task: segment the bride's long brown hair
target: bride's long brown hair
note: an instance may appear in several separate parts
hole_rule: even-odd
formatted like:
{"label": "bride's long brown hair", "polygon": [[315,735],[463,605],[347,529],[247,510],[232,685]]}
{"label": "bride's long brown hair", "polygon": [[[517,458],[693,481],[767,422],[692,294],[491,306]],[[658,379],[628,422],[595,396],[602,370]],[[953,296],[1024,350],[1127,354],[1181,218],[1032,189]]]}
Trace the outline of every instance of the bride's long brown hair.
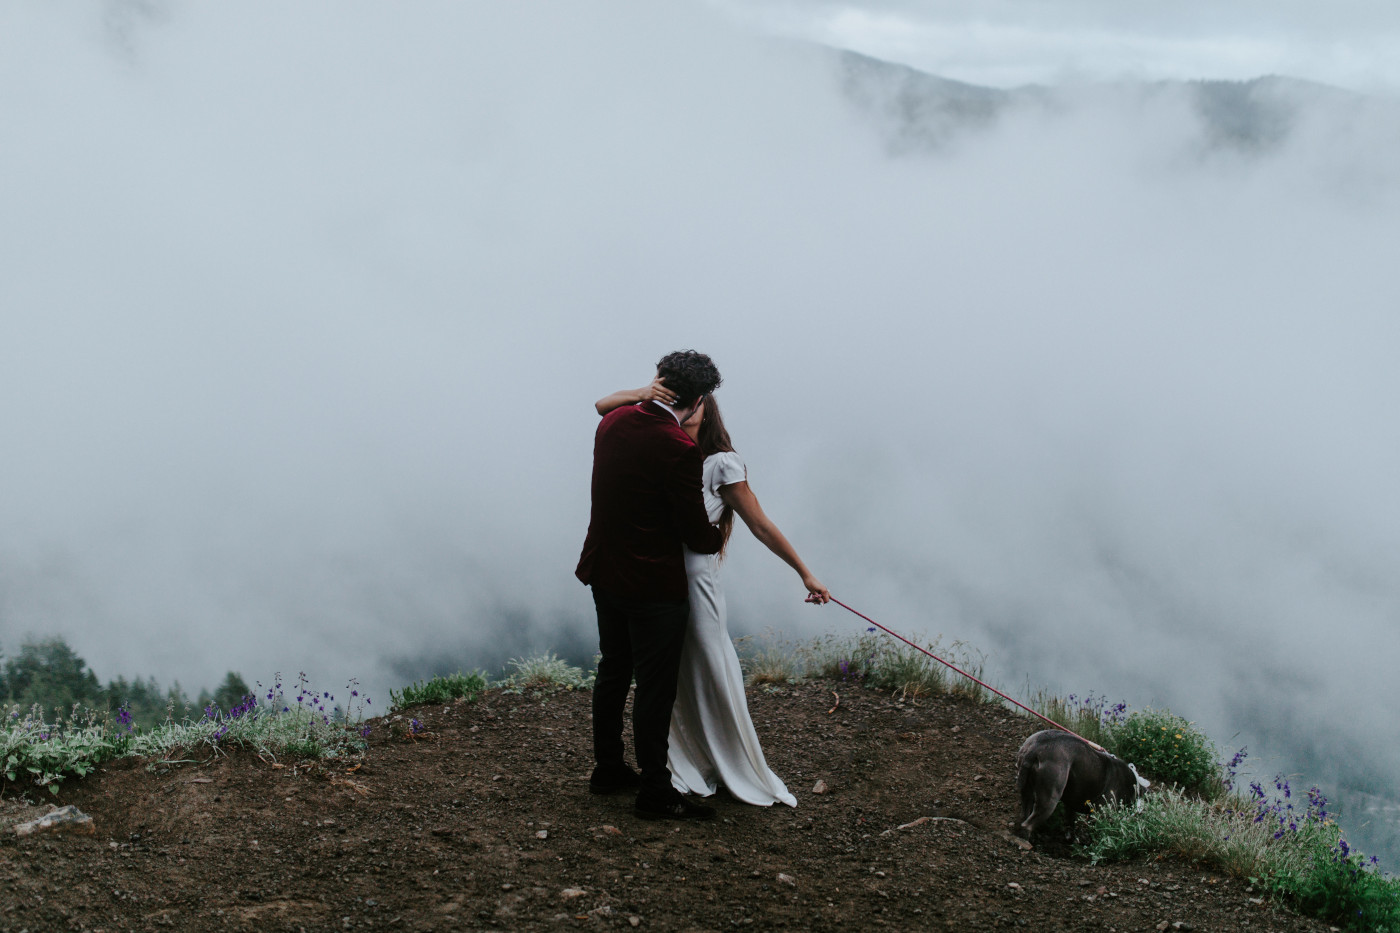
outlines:
{"label": "bride's long brown hair", "polygon": [[[697,433],[696,442],[704,457],[721,452],[735,452],[722,418],[719,406],[713,395],[706,395],[704,401],[704,413]],[[722,533],[724,542],[719,553],[723,556],[733,527],[734,509],[726,504],[717,523]]]}

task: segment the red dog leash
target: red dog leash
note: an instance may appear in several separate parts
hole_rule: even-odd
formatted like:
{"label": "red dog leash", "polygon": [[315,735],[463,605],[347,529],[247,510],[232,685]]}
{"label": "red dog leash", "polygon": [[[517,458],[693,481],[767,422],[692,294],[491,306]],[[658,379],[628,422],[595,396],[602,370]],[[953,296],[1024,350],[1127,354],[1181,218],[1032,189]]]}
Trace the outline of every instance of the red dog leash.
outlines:
{"label": "red dog leash", "polygon": [[[865,621],[912,647],[982,687],[1050,725],[1079,739],[1099,751],[1107,753],[1100,745],[1089,740],[1014,699],[970,674],[872,619],[834,597],[830,597],[831,601],[853,613]],[[807,597],[807,602],[819,602],[818,597],[814,594]]]}

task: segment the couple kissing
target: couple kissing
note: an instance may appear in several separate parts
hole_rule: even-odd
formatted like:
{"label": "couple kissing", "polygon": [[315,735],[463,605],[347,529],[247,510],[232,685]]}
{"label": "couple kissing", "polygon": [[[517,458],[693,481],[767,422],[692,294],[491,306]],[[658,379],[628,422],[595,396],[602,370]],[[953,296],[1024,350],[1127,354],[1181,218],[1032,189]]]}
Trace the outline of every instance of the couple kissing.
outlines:
{"label": "couple kissing", "polygon": [[[593,696],[594,769],[589,784],[592,793],[636,792],[635,815],[649,819],[712,819],[717,811],[687,795],[712,796],[721,785],[739,801],[766,807],[778,801],[794,807],[797,800],[768,766],[748,712],[740,663],[728,632],[719,565],[737,513],[755,537],[797,571],[813,602],[827,602],[829,593],[762,509],[748,484],[745,464],[734,450],[713,395],[722,380],[711,358],[689,349],[668,354],[657,365],[656,378],[645,388],[615,392],[595,403],[601,420],[595,436],[590,523],[575,576],[591,587],[597,615],[600,656]],[[634,677],[633,742],[639,773],[626,764],[622,732],[627,695]]]}

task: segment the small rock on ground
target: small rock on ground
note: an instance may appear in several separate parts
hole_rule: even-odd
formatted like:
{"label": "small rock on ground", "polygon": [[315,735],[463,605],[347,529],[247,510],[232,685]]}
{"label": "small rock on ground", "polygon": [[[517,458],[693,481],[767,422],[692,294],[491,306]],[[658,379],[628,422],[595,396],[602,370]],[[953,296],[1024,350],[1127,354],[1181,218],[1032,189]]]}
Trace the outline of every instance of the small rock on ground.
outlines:
{"label": "small rock on ground", "polygon": [[41,832],[69,832],[82,835],[95,835],[95,827],[92,818],[74,806],[70,805],[58,809],[35,820],[15,825],[15,832],[20,836],[26,836]]}

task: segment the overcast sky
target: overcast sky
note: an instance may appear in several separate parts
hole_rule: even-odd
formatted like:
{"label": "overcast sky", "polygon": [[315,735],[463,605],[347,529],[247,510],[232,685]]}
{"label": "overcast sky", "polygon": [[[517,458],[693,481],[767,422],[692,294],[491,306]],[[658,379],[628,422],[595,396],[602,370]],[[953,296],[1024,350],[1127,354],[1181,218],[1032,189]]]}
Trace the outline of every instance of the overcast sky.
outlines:
{"label": "overcast sky", "polygon": [[1400,91],[1400,6],[1386,0],[1185,0],[1176,3],[1139,0],[858,0],[849,3],[820,0],[711,0],[739,20],[765,31],[832,44],[973,83],[1002,87],[1033,83],[1114,79],[1246,79],[1278,73],[1363,91]]}
{"label": "overcast sky", "polygon": [[[771,35],[888,22],[941,73],[994,84],[1093,75],[1242,77],[1273,70],[1326,81],[1339,50],[1386,42],[1390,12],[1313,26],[1306,17],[1226,16],[1218,3],[1108,20],[1086,4],[976,5],[978,20],[889,4],[854,14],[814,5],[767,6],[747,20],[699,4],[257,2],[232,4],[0,3],[0,648],[29,635],[65,635],[103,678],[149,674],[211,687],[231,667],[251,679],[304,670],[329,687],[356,676],[377,694],[440,666],[496,662],[504,652],[593,645],[591,601],[571,574],[586,527],[594,399],[647,381],[660,355],[687,346],[711,352],[726,377],[720,396],[759,499],[835,593],[897,629],[971,642],[1001,681],[1173,707],[1218,736],[1344,773],[1400,770],[1393,684],[1400,657],[1400,441],[1395,430],[1400,293],[1400,122],[1389,99],[1285,98],[1286,132],[1263,152],[1221,148],[1191,94],[1076,91],[959,132],[936,151],[892,151],[886,117],[852,103],[837,55]],[[859,630],[835,609],[803,606],[797,577],[740,531],[725,569],[735,631],[779,629],[800,637]],[[1249,67],[1250,37],[1299,57]],[[1125,37],[1146,41],[1153,54],[1125,71]]]}

